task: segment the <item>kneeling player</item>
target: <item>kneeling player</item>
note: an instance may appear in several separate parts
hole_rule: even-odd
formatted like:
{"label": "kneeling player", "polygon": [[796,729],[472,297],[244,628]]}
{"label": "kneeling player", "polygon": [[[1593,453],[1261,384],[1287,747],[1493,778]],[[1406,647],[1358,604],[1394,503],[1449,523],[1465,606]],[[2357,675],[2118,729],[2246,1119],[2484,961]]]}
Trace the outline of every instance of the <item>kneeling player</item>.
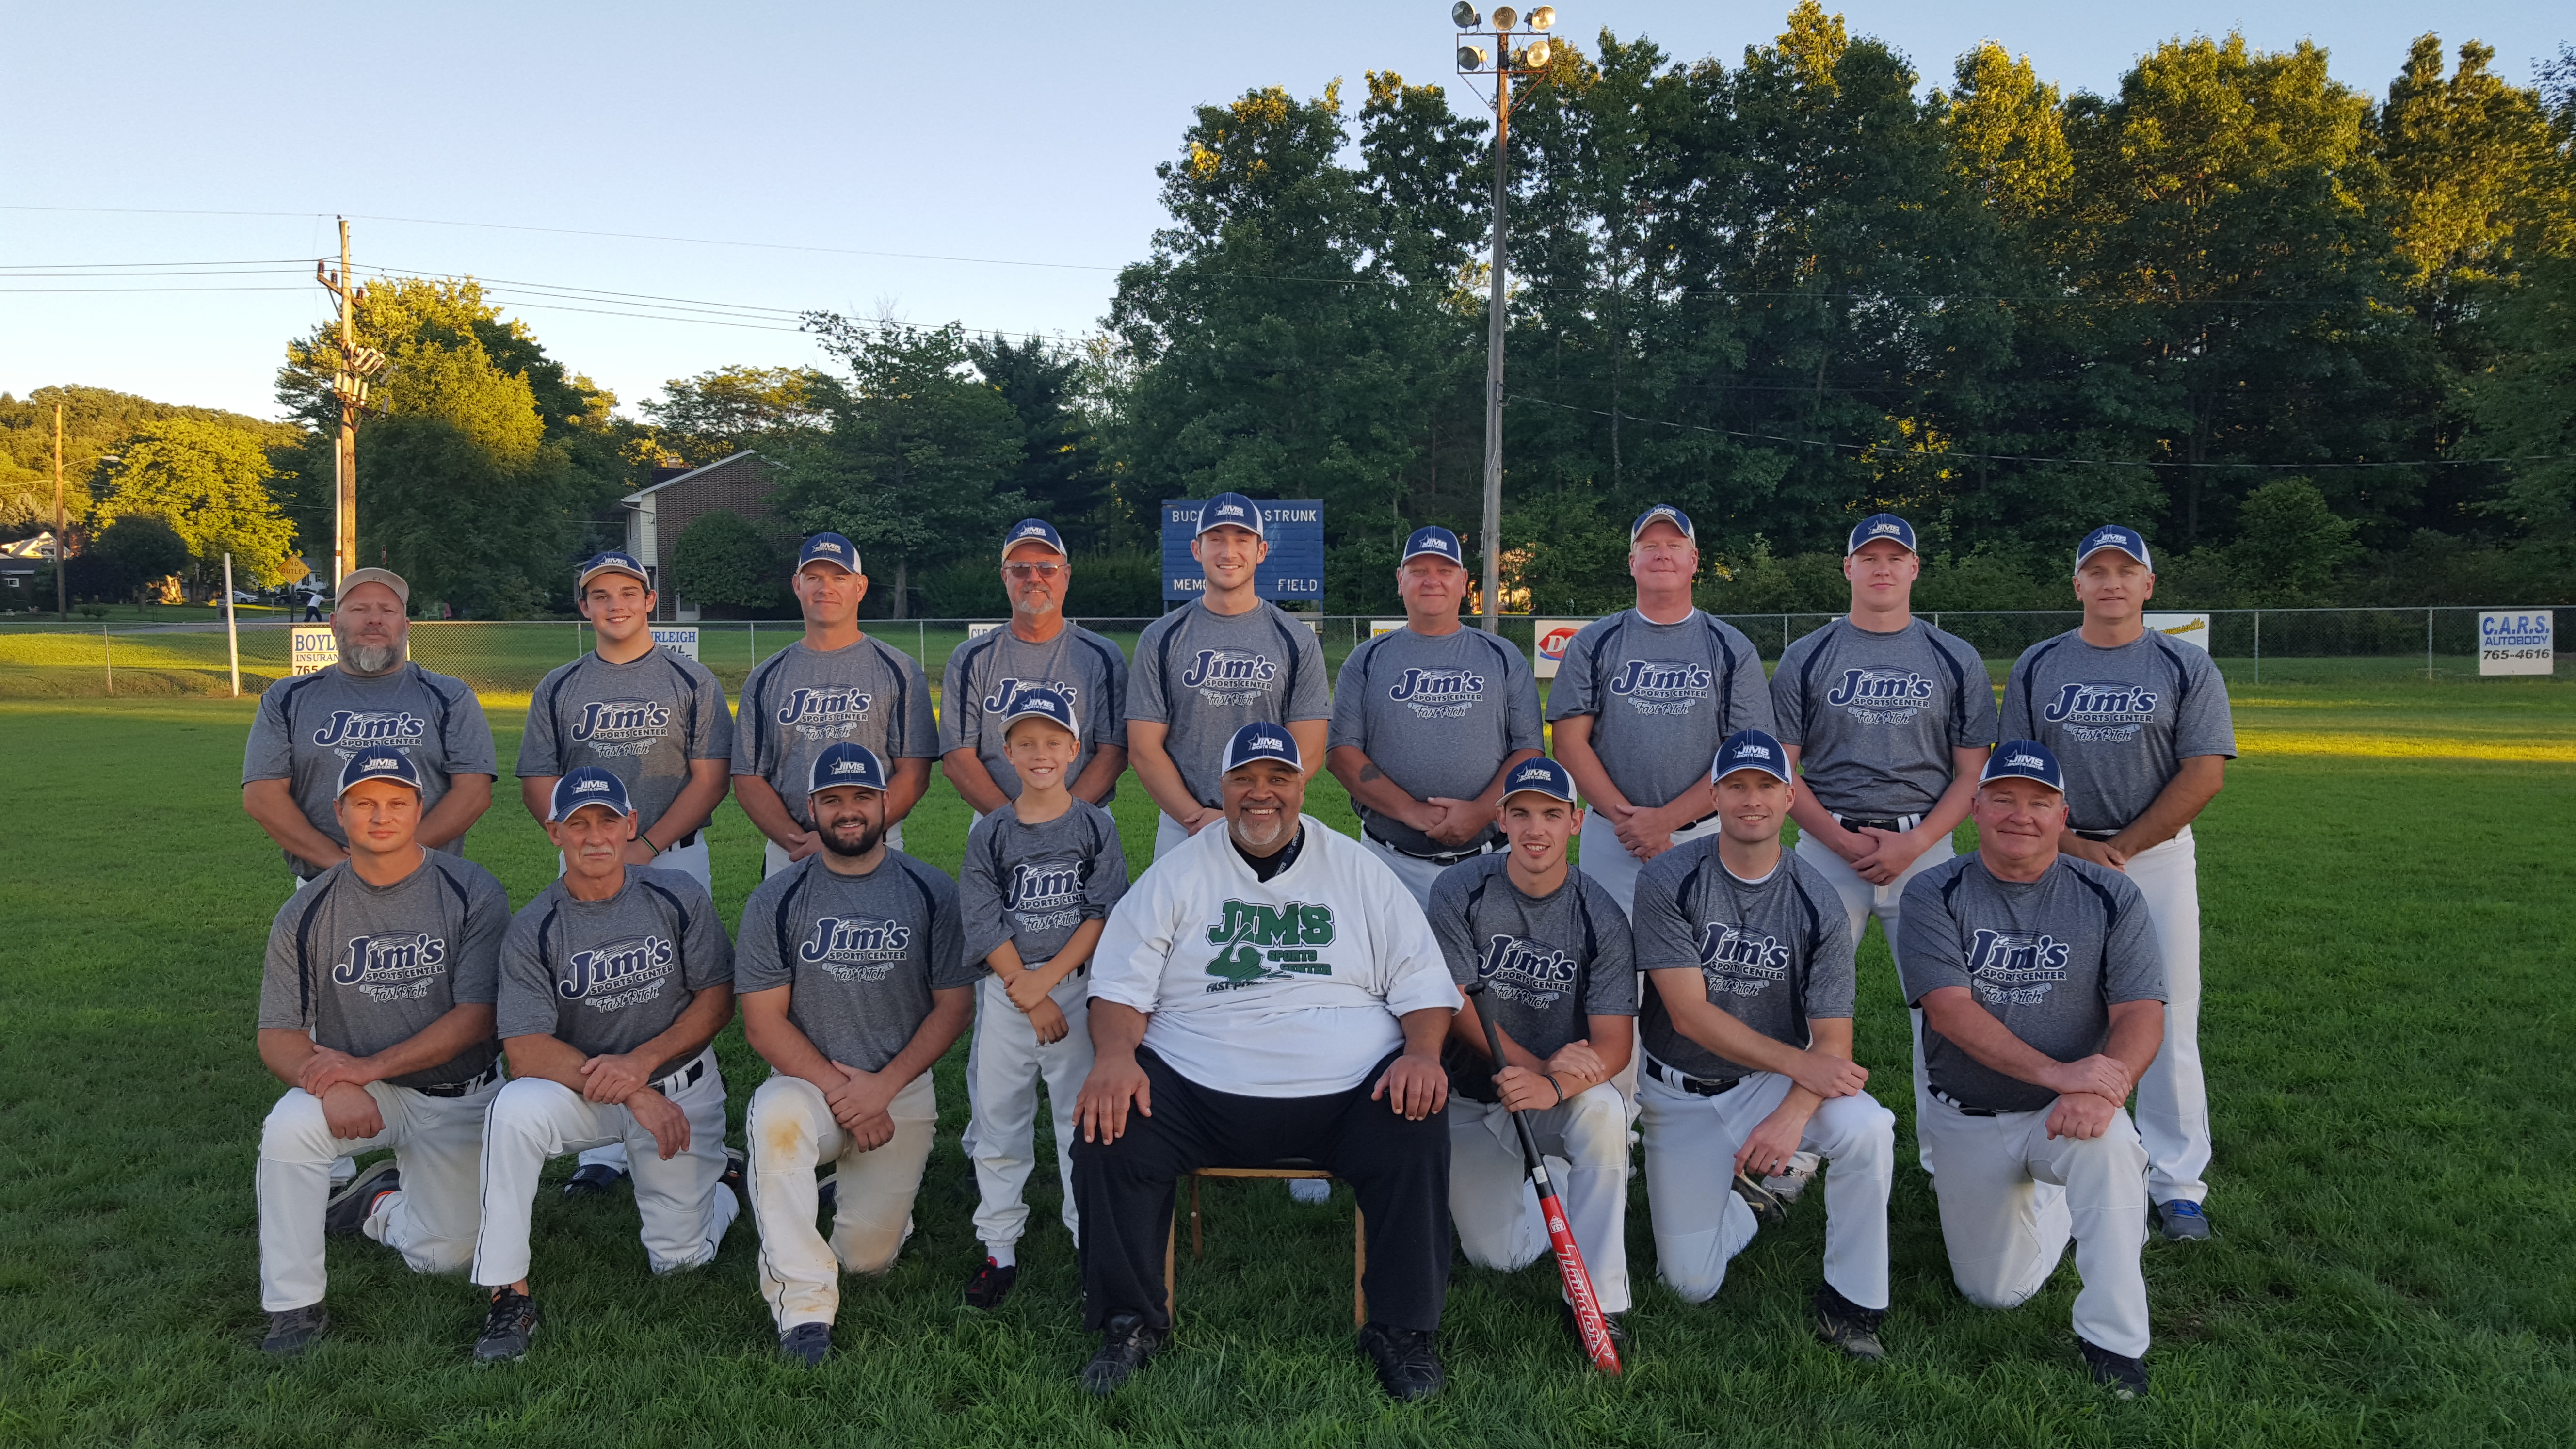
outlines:
{"label": "kneeling player", "polygon": [[2146,1150],[2123,1104],[2162,1043],[2165,987],[2156,936],[2142,893],[2121,872],[2058,852],[2066,810],[2060,765],[2045,745],[2015,739],[1993,751],[1971,807],[1980,849],[1921,874],[1906,890],[1897,959],[1906,996],[1925,1013],[1924,1056],[1933,1100],[1917,1129],[1930,1162],[1954,1279],[1968,1299],[1986,1307],[2016,1307],[2043,1287],[2073,1239],[2081,1285],[2072,1321],[2094,1379],[2125,1399],[2145,1391],[2150,1316],[2140,1260],[2146,1229]]}
{"label": "kneeling player", "polygon": [[485,1363],[524,1358],[540,1318],[528,1287],[531,1207],[543,1165],[551,1157],[617,1143],[626,1146],[649,1266],[658,1275],[711,1261],[741,1204],[720,1179],[727,1174],[725,1089],[710,1042],[733,1012],[732,949],[706,889],[684,871],[626,863],[639,821],[621,780],[603,768],[584,765],[555,780],[546,829],[563,854],[566,871],[517,914],[503,945],[497,1023],[515,1077],[494,1099],[482,1141],[483,1225],[472,1280],[494,1291],[474,1358]]}
{"label": "kneeling player", "polygon": [[[268,941],[256,1038],[262,1063],[290,1087],[265,1119],[257,1167],[262,1302],[270,1318],[264,1350],[297,1353],[326,1330],[324,1233],[360,1232],[398,1251],[415,1272],[460,1272],[473,1252],[478,1225],[478,1159],[484,1115],[499,1080],[493,1028],[496,960],[509,917],[506,893],[487,871],[454,855],[425,851],[416,840],[422,790],[417,768],[400,750],[359,750],[341,770],[334,811],[347,839],[349,857],[314,878],[278,912]],[[334,1158],[390,1145],[396,1155],[331,1196],[328,1179]]]}
{"label": "kneeling player", "polygon": [[[1638,1001],[1627,919],[1600,883],[1569,869],[1565,849],[1584,819],[1571,775],[1556,761],[1535,756],[1510,768],[1496,815],[1508,850],[1462,862],[1441,873],[1432,886],[1428,916],[1454,981],[1463,986],[1481,977],[1487,989],[1467,1001],[1451,1024],[1443,1059],[1450,1075],[1451,1215],[1468,1260],[1483,1267],[1515,1272],[1549,1251],[1549,1238],[1510,1115],[1520,1110],[1542,1153],[1566,1161],[1562,1199],[1612,1339],[1626,1341],[1619,1317],[1631,1307],[1625,1252],[1628,1153],[1626,1108],[1613,1079],[1629,1061]],[[1507,1063],[1494,1069],[1478,1011],[1494,1010]]]}
{"label": "kneeling player", "polygon": [[1796,792],[1784,751],[1772,735],[1748,729],[1724,742],[1711,769],[1721,831],[1658,856],[1638,877],[1634,950],[1655,987],[1640,1028],[1646,1056],[1638,1087],[1651,1212],[1662,1273],[1685,1299],[1702,1302],[1720,1290],[1730,1259],[1786,1210],[1757,1179],[1780,1173],[1801,1150],[1825,1158],[1826,1244],[1814,1320],[1819,1337],[1856,1359],[1884,1358],[1878,1333],[1890,1301],[1887,1221],[1894,1160],[1894,1115],[1861,1090],[1869,1074],[1851,1060],[1856,968],[1851,934],[1834,888],[1815,868],[1782,852],[1779,837]]}
{"label": "kneeling player", "polygon": [[[884,844],[887,772],[876,753],[842,742],[824,749],[812,766],[806,805],[822,850],[771,874],[752,894],[743,912],[735,977],[749,1043],[774,1069],[751,1099],[746,1122],[752,1207],[762,1240],[760,1282],[789,1360],[813,1367],[829,1352],[842,1269],[876,1276],[889,1269],[911,1228],[911,1209],[933,1141],[937,1110],[930,1068],[969,1024],[976,973],[964,957],[956,886],[938,870]],[[816,1226],[820,1208],[815,1167],[837,1163],[833,1229],[828,1243]]]}

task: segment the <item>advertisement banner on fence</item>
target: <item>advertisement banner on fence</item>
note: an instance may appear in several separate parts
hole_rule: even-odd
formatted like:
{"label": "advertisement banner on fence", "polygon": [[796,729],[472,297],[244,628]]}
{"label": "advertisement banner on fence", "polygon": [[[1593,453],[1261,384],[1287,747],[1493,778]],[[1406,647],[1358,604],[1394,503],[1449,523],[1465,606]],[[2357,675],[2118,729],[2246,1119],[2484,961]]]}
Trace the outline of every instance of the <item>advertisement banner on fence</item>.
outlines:
{"label": "advertisement banner on fence", "polygon": [[2146,628],[2208,651],[2211,621],[2207,613],[2151,613],[2144,614],[2144,624]]}
{"label": "advertisement banner on fence", "polygon": [[1552,620],[1540,619],[1534,625],[1535,649],[1534,671],[1537,678],[1550,680],[1556,676],[1566,646],[1587,621],[1577,620]]}
{"label": "advertisement banner on fence", "polygon": [[1374,619],[1370,622],[1370,638],[1399,631],[1407,626],[1407,620],[1399,619],[1394,620]]}
{"label": "advertisement banner on fence", "polygon": [[699,658],[699,629],[695,626],[665,626],[652,626],[651,633],[656,646],[680,653],[693,660]]}
{"label": "advertisement banner on fence", "polygon": [[2553,611],[2482,612],[2479,616],[2479,671],[2481,675],[2549,675],[2554,672]]}
{"label": "advertisement banner on fence", "polygon": [[1002,626],[995,622],[970,622],[967,626],[967,635],[970,640],[992,632]]}
{"label": "advertisement banner on fence", "polygon": [[[1323,504],[1318,500],[1262,500],[1258,503],[1270,552],[1255,574],[1257,596],[1273,602],[1321,601],[1324,591],[1324,549]],[[1204,575],[1190,549],[1202,505],[1200,501],[1166,500],[1162,507],[1163,599],[1168,602],[1193,600],[1204,590]]]}
{"label": "advertisement banner on fence", "polygon": [[334,666],[337,662],[336,638],[330,625],[295,625],[290,627],[290,671],[292,675],[304,675]]}

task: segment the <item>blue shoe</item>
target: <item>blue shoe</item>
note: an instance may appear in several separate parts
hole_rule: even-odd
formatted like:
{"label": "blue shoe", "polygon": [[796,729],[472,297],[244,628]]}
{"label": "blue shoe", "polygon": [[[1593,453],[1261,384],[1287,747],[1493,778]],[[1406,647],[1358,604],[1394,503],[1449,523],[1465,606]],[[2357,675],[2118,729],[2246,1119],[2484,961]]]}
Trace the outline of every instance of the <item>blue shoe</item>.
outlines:
{"label": "blue shoe", "polygon": [[2190,1200],[2176,1199],[2157,1205],[2156,1212],[2162,1236],[2167,1242],[2202,1241],[2212,1237],[2212,1228],[2201,1205]]}

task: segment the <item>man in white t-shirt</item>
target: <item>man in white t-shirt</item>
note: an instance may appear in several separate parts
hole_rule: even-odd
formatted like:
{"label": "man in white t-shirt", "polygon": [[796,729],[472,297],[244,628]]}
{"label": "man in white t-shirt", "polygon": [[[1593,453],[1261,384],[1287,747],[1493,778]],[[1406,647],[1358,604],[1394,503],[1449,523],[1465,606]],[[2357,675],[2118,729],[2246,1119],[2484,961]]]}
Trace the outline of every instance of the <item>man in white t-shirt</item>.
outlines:
{"label": "man in white t-shirt", "polygon": [[1434,1345],[1450,1268],[1447,1079],[1439,1054],[1459,997],[1421,907],[1389,868],[1360,843],[1301,817],[1306,773],[1294,734],[1272,722],[1239,728],[1222,754],[1223,829],[1204,829],[1158,860],[1119,903],[1095,952],[1089,1018],[1096,1062],[1079,1095],[1074,1167],[1087,1324],[1105,1340],[1081,1376],[1092,1393],[1112,1392],[1158,1351],[1169,1328],[1164,1261],[1177,1179],[1200,1166],[1259,1166],[1303,1158],[1353,1185],[1370,1234],[1363,1285],[1371,1317],[1358,1338],[1390,1396],[1407,1401],[1437,1392],[1444,1378]]}

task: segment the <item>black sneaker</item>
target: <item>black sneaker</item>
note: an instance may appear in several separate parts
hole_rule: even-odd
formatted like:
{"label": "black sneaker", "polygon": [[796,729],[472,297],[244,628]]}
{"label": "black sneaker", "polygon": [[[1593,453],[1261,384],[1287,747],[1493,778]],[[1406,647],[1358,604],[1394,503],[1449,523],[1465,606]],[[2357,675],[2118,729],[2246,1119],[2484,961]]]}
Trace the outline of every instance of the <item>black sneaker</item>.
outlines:
{"label": "black sneaker", "polygon": [[1141,1313],[1124,1312],[1111,1315],[1103,1328],[1103,1343],[1080,1373],[1081,1386],[1092,1394],[1105,1396],[1117,1390],[1162,1347],[1163,1333],[1149,1326]]}
{"label": "black sneaker", "polygon": [[541,1320],[540,1311],[528,1295],[503,1287],[493,1294],[481,1334],[474,1347],[473,1356],[477,1364],[516,1362],[527,1356],[533,1335]]}
{"label": "black sneaker", "polygon": [[318,1302],[303,1307],[269,1314],[267,1333],[260,1345],[262,1352],[281,1357],[300,1353],[327,1331],[330,1320],[323,1303]]}
{"label": "black sneaker", "polygon": [[351,1235],[359,1233],[381,1194],[399,1190],[399,1172],[390,1160],[362,1172],[346,1187],[331,1196],[326,1205],[324,1224],[326,1233],[334,1235]]}
{"label": "black sneaker", "polygon": [[2161,1235],[2167,1242],[2206,1241],[2212,1236],[2212,1227],[2201,1204],[2185,1199],[2176,1199],[2157,1205],[2155,1212]]}
{"label": "black sneaker", "polygon": [[735,1192],[738,1203],[747,1209],[750,1202],[747,1185],[747,1157],[741,1150],[726,1148],[725,1153],[727,1165],[718,1181]]}
{"label": "black sneaker", "polygon": [[1854,1359],[1871,1362],[1882,1361],[1888,1355],[1878,1335],[1886,1315],[1886,1310],[1866,1310],[1854,1304],[1829,1284],[1820,1284],[1813,1298],[1816,1331],[1820,1340]]}
{"label": "black sneaker", "polygon": [[779,1346],[781,1355],[791,1362],[808,1369],[819,1367],[831,1350],[831,1324],[821,1322],[807,1322],[795,1326],[780,1335]]}
{"label": "black sneaker", "polygon": [[965,1291],[965,1301],[969,1307],[988,1310],[997,1307],[1009,1293],[1015,1284],[1017,1275],[1016,1265],[1004,1267],[989,1256],[975,1271]]}
{"label": "black sneaker", "polygon": [[568,1199],[605,1196],[628,1175],[624,1171],[603,1163],[579,1165],[565,1185],[561,1194]]}
{"label": "black sneaker", "polygon": [[1740,1172],[1734,1175],[1731,1185],[1732,1189],[1752,1211],[1759,1227],[1772,1227],[1785,1222],[1788,1210],[1779,1197],[1754,1178]]}
{"label": "black sneaker", "polygon": [[2146,1396],[2149,1386],[2148,1376],[2141,1359],[2118,1355],[2079,1337],[2079,1347],[2096,1384],[2109,1389],[2115,1397],[2125,1400]]}
{"label": "black sneaker", "polygon": [[1361,1329],[1358,1341],[1359,1352],[1373,1361],[1382,1387],[1389,1396],[1400,1402],[1414,1401],[1437,1393],[1445,1384],[1445,1370],[1436,1352],[1436,1332],[1428,1330],[1409,1330],[1371,1321]]}
{"label": "black sneaker", "polygon": [[[1607,1334],[1615,1348],[1624,1352],[1628,1346],[1629,1338],[1623,1315],[1603,1313],[1602,1320]],[[1560,1317],[1568,1333],[1580,1344],[1583,1338],[1580,1323],[1571,1304],[1560,1299]]]}

